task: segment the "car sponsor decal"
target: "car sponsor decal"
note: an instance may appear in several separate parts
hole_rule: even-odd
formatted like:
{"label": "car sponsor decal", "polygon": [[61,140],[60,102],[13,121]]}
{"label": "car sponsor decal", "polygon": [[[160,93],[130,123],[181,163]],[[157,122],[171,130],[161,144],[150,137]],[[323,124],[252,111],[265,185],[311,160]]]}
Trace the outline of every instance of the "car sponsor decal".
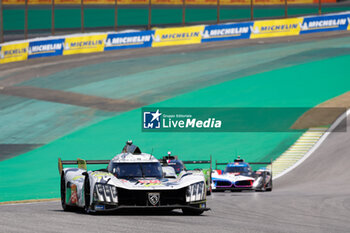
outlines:
{"label": "car sponsor decal", "polygon": [[135,184],[135,185],[139,185],[137,184],[141,185],[145,186],[145,187],[158,185],[162,185],[162,182],[158,180],[138,180]]}
{"label": "car sponsor decal", "polygon": [[77,191],[77,186],[74,184],[72,184],[71,187],[71,192],[70,203],[72,204],[76,204],[78,202]]}
{"label": "car sponsor decal", "polygon": [[97,181],[97,182],[105,184],[106,183],[111,179],[112,175],[110,173],[104,172],[95,172],[91,174]]}
{"label": "car sponsor decal", "polygon": [[71,180],[82,182],[84,178],[84,176],[78,175],[80,176],[76,176]]}
{"label": "car sponsor decal", "polygon": [[95,208],[95,210],[105,210],[105,206],[103,205],[96,205]]}

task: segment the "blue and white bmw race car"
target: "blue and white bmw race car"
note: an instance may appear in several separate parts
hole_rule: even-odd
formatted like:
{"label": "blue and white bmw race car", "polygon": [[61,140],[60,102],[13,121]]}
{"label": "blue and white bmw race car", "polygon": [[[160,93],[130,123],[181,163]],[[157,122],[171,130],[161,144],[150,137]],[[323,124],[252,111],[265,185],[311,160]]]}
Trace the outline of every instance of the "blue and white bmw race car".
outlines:
{"label": "blue and white bmw race car", "polygon": [[[213,170],[212,177],[212,191],[223,191],[227,190],[236,191],[246,190],[265,191],[272,191],[272,175],[271,171],[265,168],[260,169],[256,171],[252,171],[250,164],[271,164],[269,163],[261,163],[263,162],[255,163],[247,163],[239,158],[235,159],[233,163],[227,163],[225,170]],[[222,165],[225,163],[218,163],[215,165]]]}
{"label": "blue and white bmw race car", "polygon": [[[144,153],[129,140],[122,152],[114,157],[112,160],[79,160],[61,161],[59,158],[59,169],[61,177],[61,202],[64,210],[72,210],[78,207],[83,209],[87,212],[107,211],[125,208],[148,209],[165,209],[169,210],[178,209],[182,209],[184,214],[198,215],[209,209],[206,206],[206,184],[204,175],[199,173],[194,174],[190,173],[177,179],[167,179],[175,174],[174,168],[169,167],[163,170],[161,164],[153,155]],[[93,171],[87,171],[87,164],[108,164],[107,168]],[[67,164],[78,164],[78,168],[62,168]]]}

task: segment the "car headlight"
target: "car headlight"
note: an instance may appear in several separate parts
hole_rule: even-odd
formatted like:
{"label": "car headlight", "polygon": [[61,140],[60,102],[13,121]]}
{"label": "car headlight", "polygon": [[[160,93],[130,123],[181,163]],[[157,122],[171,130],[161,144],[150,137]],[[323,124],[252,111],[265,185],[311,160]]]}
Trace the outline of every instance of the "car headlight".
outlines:
{"label": "car headlight", "polygon": [[106,184],[97,183],[95,186],[95,193],[94,193],[96,197],[99,202],[118,203],[117,190],[117,189],[115,186]]}
{"label": "car headlight", "polygon": [[104,192],[103,185],[101,184],[96,184],[97,189],[100,194],[104,194]]}
{"label": "car headlight", "polygon": [[194,184],[193,184],[187,187],[186,194],[186,202],[191,202],[203,200],[205,198],[205,194],[204,189],[205,191],[205,186],[204,182],[199,182]]}

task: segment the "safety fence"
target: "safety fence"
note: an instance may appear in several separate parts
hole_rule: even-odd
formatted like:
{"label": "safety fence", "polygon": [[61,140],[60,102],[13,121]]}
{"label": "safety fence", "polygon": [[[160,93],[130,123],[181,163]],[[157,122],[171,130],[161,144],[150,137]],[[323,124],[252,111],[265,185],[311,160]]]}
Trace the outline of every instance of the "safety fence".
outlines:
{"label": "safety fence", "polygon": [[[111,5],[115,4],[126,5],[130,5],[149,4],[150,2],[153,4],[176,5],[182,5],[185,1],[187,4],[200,5],[216,5],[219,0],[184,0],[186,1],[180,0],[53,0],[55,1],[49,0],[3,0],[3,5],[22,5],[26,4],[33,5],[40,5],[44,4],[48,5],[52,4],[63,5],[68,4],[77,5],[82,3],[87,4],[100,4]],[[220,0],[221,5],[249,5],[252,1],[254,5],[255,4],[264,4],[269,5],[280,4],[285,2],[285,0]],[[303,4],[318,3],[320,0],[287,0],[291,4]],[[323,3],[333,3],[337,2],[337,0],[322,0]]]}
{"label": "safety fence", "polygon": [[149,47],[157,47],[179,45],[204,43],[216,41],[244,39],[266,38],[270,37],[295,36],[302,34],[341,30],[350,30],[350,12],[343,12],[343,13],[318,16],[300,17],[287,19],[263,20],[247,22],[212,25],[202,25],[185,27],[169,28],[155,28],[154,30],[138,31],[127,31],[121,32],[80,34],[58,37],[43,38],[0,44],[0,63],[5,63],[30,59],[39,57],[56,56],[87,53],[101,52],[110,50]]}
{"label": "safety fence", "polygon": [[109,30],[118,31],[126,29],[145,29],[149,30],[153,27],[178,26],[185,26],[203,24],[217,24],[226,22],[297,17],[309,15],[317,15],[350,11],[350,1],[322,0],[0,0],[0,42],[32,38],[40,36],[47,36],[62,35],[70,33],[105,31]]}

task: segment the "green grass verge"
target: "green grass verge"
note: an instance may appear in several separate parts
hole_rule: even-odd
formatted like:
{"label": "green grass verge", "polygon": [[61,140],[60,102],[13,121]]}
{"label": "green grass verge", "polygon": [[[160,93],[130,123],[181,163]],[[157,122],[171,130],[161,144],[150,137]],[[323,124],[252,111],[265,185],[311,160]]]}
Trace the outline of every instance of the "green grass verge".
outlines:
{"label": "green grass verge", "polygon": [[[160,157],[170,150],[185,160],[208,159],[210,154],[216,159],[223,161],[232,160],[237,152],[249,161],[261,161],[276,158],[299,137],[301,133],[172,133],[141,133],[141,109],[136,109],[77,131],[35,150],[14,158],[0,162],[0,201],[8,201],[43,198],[54,198],[59,196],[59,177],[57,167],[57,158],[68,159],[82,158],[87,159],[108,159],[120,152],[125,140],[132,139],[146,152],[153,152],[155,156]],[[168,107],[310,107],[348,91],[350,83],[350,70],[346,68],[350,61],[350,56],[343,56],[304,64],[258,74],[230,81],[189,93],[153,105],[151,106]]]}

